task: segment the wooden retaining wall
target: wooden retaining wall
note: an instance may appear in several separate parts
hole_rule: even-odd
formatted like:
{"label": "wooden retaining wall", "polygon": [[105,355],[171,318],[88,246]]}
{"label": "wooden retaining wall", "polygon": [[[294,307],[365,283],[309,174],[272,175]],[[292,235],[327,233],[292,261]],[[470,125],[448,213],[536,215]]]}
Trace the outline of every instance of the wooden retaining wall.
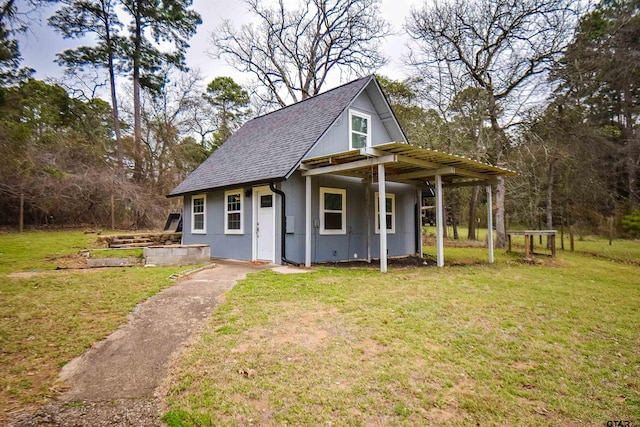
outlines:
{"label": "wooden retaining wall", "polygon": [[98,236],[97,240],[98,244],[102,244],[107,246],[110,248],[130,248],[180,244],[181,242],[182,232],[173,233],[159,232],[157,233],[146,233],[126,234],[104,235]]}

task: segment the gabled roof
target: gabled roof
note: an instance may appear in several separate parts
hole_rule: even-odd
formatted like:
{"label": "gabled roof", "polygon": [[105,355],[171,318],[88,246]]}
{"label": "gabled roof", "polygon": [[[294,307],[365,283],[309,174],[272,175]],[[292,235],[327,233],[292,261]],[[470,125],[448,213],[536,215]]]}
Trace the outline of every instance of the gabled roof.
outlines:
{"label": "gabled roof", "polygon": [[293,172],[305,155],[325,133],[342,113],[368,85],[376,77],[372,75],[351,82],[300,102],[254,119],[246,123],[168,195],[173,196],[219,188],[246,186],[273,181],[280,181],[285,179]]}

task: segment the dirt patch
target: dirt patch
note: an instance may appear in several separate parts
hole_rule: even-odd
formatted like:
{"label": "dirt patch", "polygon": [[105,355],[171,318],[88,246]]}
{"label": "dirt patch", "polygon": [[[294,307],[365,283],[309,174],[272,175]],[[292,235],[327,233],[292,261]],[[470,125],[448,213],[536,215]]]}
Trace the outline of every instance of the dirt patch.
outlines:
{"label": "dirt patch", "polygon": [[6,275],[11,278],[26,279],[47,274],[53,274],[62,271],[84,272],[91,271],[88,267],[85,257],[79,254],[72,254],[64,256],[51,256],[46,258],[46,261],[55,262],[58,266],[53,270],[44,270],[40,271],[38,270],[23,272],[16,272]]}
{"label": "dirt patch", "polygon": [[457,414],[451,410],[438,408],[432,408],[428,413],[428,417],[430,421],[432,421],[437,424],[441,424],[453,421],[457,418]]}
{"label": "dirt patch", "polygon": [[105,268],[110,268],[112,267],[99,268],[85,268],[74,269],[76,268],[54,270],[38,271],[19,272],[8,274],[7,277],[21,279],[27,279],[31,278],[44,276],[49,275],[53,275],[65,273],[72,273],[76,274],[79,273],[84,274],[93,273],[101,271],[104,271]]}
{"label": "dirt patch", "polygon": [[379,355],[387,351],[387,347],[384,345],[370,338],[366,338],[366,339],[360,342],[355,347],[360,350],[362,354],[360,358],[361,361],[365,361],[373,359]]}
{"label": "dirt patch", "polygon": [[272,324],[264,328],[255,328],[245,332],[247,341],[241,343],[231,350],[231,353],[245,353],[256,346],[263,346],[267,344],[273,347],[280,348],[290,345],[298,346],[308,351],[313,351],[319,348],[337,334],[338,326],[335,321],[338,313],[337,309],[332,308],[328,310],[297,312],[293,319]]}
{"label": "dirt patch", "polygon": [[456,423],[466,418],[467,414],[463,409],[459,407],[459,401],[461,396],[468,395],[473,393],[475,384],[473,380],[463,377],[455,385],[444,392],[443,399],[444,403],[443,407],[433,408],[429,410],[427,417],[430,421],[436,424],[448,423],[451,422]]}
{"label": "dirt patch", "polygon": [[[456,240],[444,240],[443,245],[447,247],[456,247],[460,248],[471,247],[486,247],[487,245],[486,241],[474,241],[466,240],[462,241]],[[436,245],[436,238],[431,236],[423,236],[423,245],[427,245],[434,246]]]}
{"label": "dirt patch", "polygon": [[[422,258],[417,256],[408,256],[406,257],[398,257],[388,258],[387,263],[388,267],[395,268],[408,268],[429,267],[433,267],[437,266],[437,262],[435,258],[428,256]],[[380,269],[380,263],[379,259],[372,259],[371,263],[367,263],[366,260],[356,260],[321,263],[315,263],[319,266],[327,266],[345,268],[363,268]]]}
{"label": "dirt patch", "polygon": [[[425,255],[424,257],[414,256],[398,257],[388,258],[387,264],[389,268],[400,269],[404,268],[408,269],[437,267],[437,261],[435,257]],[[370,264],[363,260],[344,261],[321,263],[316,263],[315,265],[328,267],[349,268],[368,268],[377,270],[381,267],[378,259],[373,259]],[[482,261],[476,258],[459,258],[445,263],[449,266],[458,266],[481,265],[486,263],[486,261]]]}
{"label": "dirt patch", "polygon": [[54,256],[46,258],[47,261],[51,261],[57,263],[57,269],[81,269],[88,268],[85,256],[78,254],[71,254],[64,256]]}
{"label": "dirt patch", "polygon": [[537,367],[537,364],[534,362],[516,362],[512,364],[512,368],[513,368],[520,371],[533,369]]}

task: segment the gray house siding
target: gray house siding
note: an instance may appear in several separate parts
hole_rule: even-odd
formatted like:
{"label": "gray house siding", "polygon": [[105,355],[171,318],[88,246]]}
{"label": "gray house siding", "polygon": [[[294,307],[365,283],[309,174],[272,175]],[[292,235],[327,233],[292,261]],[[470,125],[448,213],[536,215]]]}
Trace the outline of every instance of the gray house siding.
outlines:
{"label": "gray house siding", "polygon": [[[312,262],[326,262],[350,260],[367,258],[367,216],[369,218],[371,241],[371,257],[379,258],[379,234],[375,233],[375,218],[374,195],[378,188],[377,184],[371,185],[370,206],[368,212],[365,197],[366,186],[359,179],[326,175],[312,178],[312,237],[311,241],[312,251]],[[415,215],[416,192],[414,186],[392,183],[387,183],[386,192],[395,194],[396,224],[395,234],[388,234],[388,256],[414,255],[416,234]],[[286,234],[286,254],[288,259],[303,264],[305,253],[305,179],[297,171],[290,179],[283,183],[282,188],[287,198],[287,217],[294,220],[294,234]],[[346,235],[321,235],[319,230],[320,216],[320,187],[346,189]]]}
{"label": "gray house siding", "polygon": [[349,119],[349,110],[366,114],[371,116],[371,140],[372,146],[378,145],[392,141],[387,131],[379,117],[373,105],[366,94],[362,92],[354,101],[340,116],[334,124],[310,151],[304,158],[317,157],[350,150]]}
{"label": "gray house siding", "polygon": [[206,193],[205,213],[206,217],[206,234],[195,234],[191,232],[192,210],[191,206],[192,195],[184,195],[183,234],[183,244],[205,244],[210,246],[212,257],[229,258],[233,259],[252,260],[252,228],[253,220],[252,197],[246,197],[244,189],[240,189],[243,197],[244,234],[225,234],[224,229],[225,214],[224,205],[225,191],[215,191]]}
{"label": "gray house siding", "polygon": [[[416,207],[417,199],[416,188],[412,186],[388,182],[386,185],[386,194],[395,194],[395,207],[396,211],[395,228],[395,233],[387,235],[387,247],[389,256],[411,255],[416,253],[415,241],[416,237]],[[372,253],[375,257],[379,257],[379,234],[373,234],[372,243]],[[373,184],[372,189],[371,201],[374,202],[374,193],[378,191],[378,184]],[[375,212],[372,207],[372,227],[375,227],[373,216]]]}

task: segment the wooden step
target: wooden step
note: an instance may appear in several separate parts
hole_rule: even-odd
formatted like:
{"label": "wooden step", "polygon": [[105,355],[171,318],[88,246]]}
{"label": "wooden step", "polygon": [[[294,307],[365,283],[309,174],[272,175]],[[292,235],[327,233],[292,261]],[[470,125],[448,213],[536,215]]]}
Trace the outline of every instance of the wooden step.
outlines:
{"label": "wooden step", "polygon": [[136,248],[152,246],[159,244],[155,242],[144,242],[142,243],[130,243],[112,244],[111,243],[110,248],[118,249],[131,248]]}

